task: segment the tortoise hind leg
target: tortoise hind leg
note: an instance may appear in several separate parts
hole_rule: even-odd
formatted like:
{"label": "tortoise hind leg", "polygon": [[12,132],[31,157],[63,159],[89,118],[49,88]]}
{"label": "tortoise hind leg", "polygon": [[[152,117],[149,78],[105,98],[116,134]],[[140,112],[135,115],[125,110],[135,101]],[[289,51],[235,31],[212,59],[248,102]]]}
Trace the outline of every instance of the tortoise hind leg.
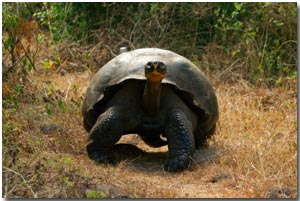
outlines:
{"label": "tortoise hind leg", "polygon": [[115,144],[121,137],[123,133],[125,127],[125,123],[124,118],[122,115],[123,113],[115,108],[110,108],[109,110],[99,116],[96,123],[90,131],[88,140],[87,150],[89,158],[93,160],[98,163],[114,163],[113,156],[113,148]]}
{"label": "tortoise hind leg", "polygon": [[208,130],[206,130],[200,129],[195,132],[194,131],[194,135],[195,141],[196,149],[204,148],[208,147],[208,139],[215,133],[216,129],[216,124],[215,124]]}

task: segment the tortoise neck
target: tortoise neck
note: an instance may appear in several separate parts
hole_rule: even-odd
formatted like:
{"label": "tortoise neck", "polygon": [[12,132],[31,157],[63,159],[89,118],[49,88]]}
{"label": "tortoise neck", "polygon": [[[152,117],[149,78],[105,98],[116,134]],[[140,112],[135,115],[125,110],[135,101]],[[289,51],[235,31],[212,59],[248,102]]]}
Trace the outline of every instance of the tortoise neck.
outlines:
{"label": "tortoise neck", "polygon": [[154,115],[158,113],[159,111],[160,105],[161,87],[161,80],[159,81],[153,81],[147,80],[145,86],[143,97],[143,107],[146,112],[150,115]]}

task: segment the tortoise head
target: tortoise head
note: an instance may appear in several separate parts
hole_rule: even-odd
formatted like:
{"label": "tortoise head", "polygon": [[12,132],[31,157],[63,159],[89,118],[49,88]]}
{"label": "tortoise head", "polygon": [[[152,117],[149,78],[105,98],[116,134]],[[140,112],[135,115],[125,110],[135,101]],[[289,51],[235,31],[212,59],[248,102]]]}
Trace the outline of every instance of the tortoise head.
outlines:
{"label": "tortoise head", "polygon": [[155,62],[148,62],[145,66],[145,76],[149,81],[156,82],[160,81],[164,78],[166,77],[166,72],[167,68],[165,64],[163,62],[157,61],[153,61]]}

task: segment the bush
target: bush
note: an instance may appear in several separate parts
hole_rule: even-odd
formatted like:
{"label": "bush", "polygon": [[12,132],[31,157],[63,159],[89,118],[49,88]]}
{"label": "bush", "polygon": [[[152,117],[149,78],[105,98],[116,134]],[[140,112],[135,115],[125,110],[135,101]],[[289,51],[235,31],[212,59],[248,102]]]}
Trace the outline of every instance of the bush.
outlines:
{"label": "bush", "polygon": [[243,78],[254,82],[265,78],[267,82],[279,82],[284,77],[296,77],[296,57],[297,47],[296,32],[297,34],[296,26],[297,8],[295,3],[236,3],[218,3],[214,13],[217,20],[214,25],[215,29],[215,42],[223,46],[231,56],[237,56],[244,59]]}
{"label": "bush", "polygon": [[35,69],[35,62],[36,56],[39,51],[39,44],[41,41],[42,37],[39,33],[39,26],[37,22],[31,19],[32,16],[30,7],[25,3],[3,3],[2,16],[3,16],[2,25],[3,35],[2,39],[3,49],[3,56],[2,60],[3,70],[3,76],[5,80],[10,72],[15,72],[20,73],[22,77],[26,77],[29,72]]}
{"label": "bush", "polygon": [[[297,29],[297,8],[296,3],[244,3],[238,2],[228,3],[193,3],[189,2],[175,3],[156,2],[148,3],[69,3],[41,3],[37,4],[23,3],[38,21],[41,26],[50,30],[53,40],[57,42],[72,41],[83,44],[99,44],[112,52],[117,52],[120,46],[126,46],[130,49],[145,47],[158,47],[172,50],[190,59],[209,72],[217,73],[217,78],[229,80],[245,79],[253,83],[259,83],[280,84],[286,77],[295,79],[296,75]],[[4,31],[9,32],[6,28],[7,22],[11,22],[12,29],[16,20],[11,20],[7,14],[3,12],[4,20]],[[8,39],[4,44],[7,48],[11,43]],[[219,55],[219,61],[214,60],[214,54]]]}

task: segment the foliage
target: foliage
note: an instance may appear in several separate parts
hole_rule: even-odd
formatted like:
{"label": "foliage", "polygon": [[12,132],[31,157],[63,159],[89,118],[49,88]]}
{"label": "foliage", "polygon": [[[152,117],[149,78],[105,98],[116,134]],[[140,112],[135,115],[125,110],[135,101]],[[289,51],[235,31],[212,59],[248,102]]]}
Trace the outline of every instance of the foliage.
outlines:
{"label": "foliage", "polygon": [[39,27],[37,22],[33,20],[26,20],[34,15],[29,13],[33,11],[26,8],[28,4],[19,2],[17,3],[3,3],[2,15],[3,17],[2,21],[2,25],[3,35],[2,40],[4,51],[4,55],[2,60],[3,70],[3,76],[6,80],[7,75],[12,72],[17,72],[21,74],[21,76],[26,78],[27,74],[33,70],[35,70],[36,61],[36,57],[39,50],[39,45],[43,40],[43,35],[39,34]]}
{"label": "foliage", "polygon": [[3,92],[4,90],[3,99],[3,107],[6,108],[10,108],[14,110],[17,110],[19,105],[19,100],[23,90],[24,86],[20,84],[16,84],[13,90],[8,89],[8,86],[6,85],[3,86]]}
{"label": "foliage", "polygon": [[80,40],[79,39],[87,38],[90,30],[93,30],[98,27],[96,26],[97,22],[101,22],[102,20],[104,9],[105,7],[98,3],[75,3],[63,2],[61,3],[44,3],[44,8],[40,11],[35,13],[34,16],[40,21],[41,25],[49,28],[52,35],[52,39],[55,41],[64,40],[68,38]]}
{"label": "foliage", "polygon": [[12,63],[15,63],[16,61],[15,57],[13,53],[14,44],[16,43],[16,30],[18,23],[19,25],[19,20],[17,16],[12,12],[13,7],[9,4],[5,4],[3,5],[2,14],[3,18],[2,25],[2,30],[8,34],[8,37],[3,37],[2,42],[4,45],[5,50],[9,50],[10,51],[12,55],[11,56]]}
{"label": "foliage", "polygon": [[95,190],[90,190],[89,192],[88,190],[86,197],[89,198],[105,198],[105,194],[101,191]]}
{"label": "foliage", "polygon": [[[297,13],[296,4],[292,3],[244,3],[237,2],[233,3],[218,3],[214,12],[217,21],[214,25],[215,29],[215,38],[216,42],[224,46],[227,50],[231,51],[231,56],[241,57],[246,59],[246,68],[248,69],[245,73],[244,78],[252,80],[262,78],[280,82],[282,77],[291,76],[296,76],[296,54],[297,50],[296,27],[296,19]],[[242,40],[235,40],[240,38]]]}
{"label": "foliage", "polygon": [[[158,47],[172,50],[190,59],[198,64],[209,73],[213,72],[222,80],[230,80],[245,79],[255,84],[262,82],[280,85],[286,77],[296,78],[296,61],[297,41],[296,36],[297,10],[296,3],[272,3],[268,2],[248,3],[241,2],[195,3],[190,2],[174,3],[158,2],[144,3],[117,3],[113,2],[105,3],[62,2],[52,3],[3,3],[3,28],[5,35],[3,43],[7,50],[11,52],[11,58],[13,62],[15,56],[12,52],[16,45],[11,46],[17,42],[16,30],[20,24],[20,19],[35,19],[43,29],[49,29],[52,40],[59,44],[66,41],[75,42],[86,45],[90,44],[95,46],[100,45],[111,52],[116,52],[122,46],[126,46],[130,49],[145,47]],[[21,61],[29,71],[35,67],[35,63],[29,53],[24,55],[29,58]],[[219,54],[218,61],[213,60],[215,54]],[[89,61],[91,55],[87,54],[83,56]],[[44,38],[38,35],[35,40],[39,41]],[[63,63],[59,59],[55,59],[59,63]],[[18,11],[15,6],[19,5]]]}
{"label": "foliage", "polygon": [[[79,40],[87,39],[91,42],[98,40],[97,35],[99,34],[98,29],[113,37],[122,37],[123,43],[132,47],[137,47],[147,45],[157,45],[168,44],[174,37],[178,38],[183,35],[183,40],[191,39],[196,40],[194,43],[203,44],[210,40],[209,35],[209,31],[207,27],[207,19],[211,19],[211,8],[204,9],[209,4],[197,4],[195,8],[191,3],[180,4],[176,3],[173,4],[167,3],[80,3],[51,3],[47,5],[48,9],[35,13],[35,15],[43,25],[48,24],[50,30],[55,41],[68,39]],[[193,31],[189,34],[185,33],[190,30]],[[203,10],[199,14],[197,10]],[[205,23],[204,27],[201,23]]]}

